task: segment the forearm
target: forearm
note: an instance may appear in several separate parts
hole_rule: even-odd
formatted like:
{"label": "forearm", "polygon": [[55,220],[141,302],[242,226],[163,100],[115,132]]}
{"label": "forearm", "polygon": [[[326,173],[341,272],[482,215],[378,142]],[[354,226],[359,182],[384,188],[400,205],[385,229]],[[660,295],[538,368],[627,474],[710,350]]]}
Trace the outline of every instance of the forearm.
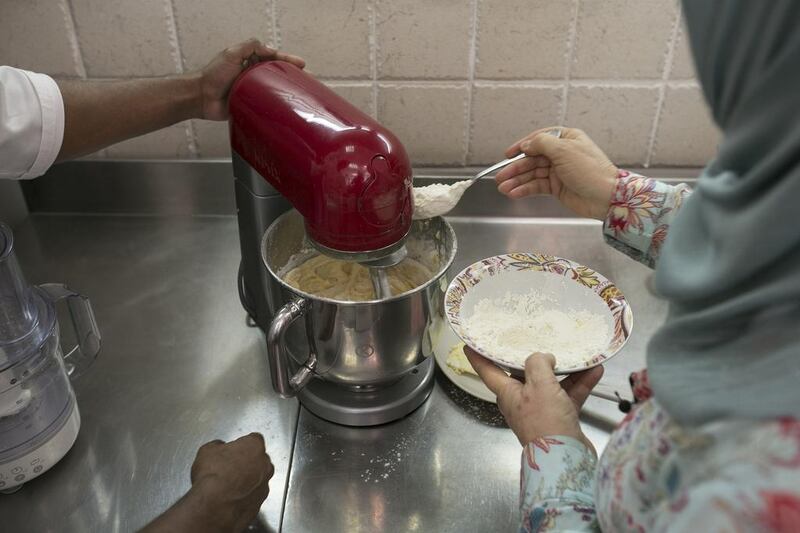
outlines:
{"label": "forearm", "polygon": [[692,192],[686,185],[674,186],[625,171],[620,171],[617,182],[603,230],[607,242],[613,247],[647,266],[654,267],[658,259],[672,220],[679,210],[684,199]]}
{"label": "forearm", "polygon": [[63,160],[87,154],[123,140],[153,131],[190,118],[199,117],[202,110],[202,99],[198,74],[175,77],[118,81],[57,81],[64,101],[65,127],[63,142],[57,160]]}
{"label": "forearm", "polygon": [[226,533],[236,531],[237,517],[233,515],[233,510],[220,508],[224,503],[221,499],[211,497],[212,490],[209,482],[202,481],[193,486],[182,498],[161,515],[142,529],[139,533]]}
{"label": "forearm", "polygon": [[521,518],[520,531],[597,531],[598,527],[595,517],[593,491],[596,460],[594,453],[586,446],[576,439],[564,436],[542,437],[524,447],[522,455],[520,507]]}

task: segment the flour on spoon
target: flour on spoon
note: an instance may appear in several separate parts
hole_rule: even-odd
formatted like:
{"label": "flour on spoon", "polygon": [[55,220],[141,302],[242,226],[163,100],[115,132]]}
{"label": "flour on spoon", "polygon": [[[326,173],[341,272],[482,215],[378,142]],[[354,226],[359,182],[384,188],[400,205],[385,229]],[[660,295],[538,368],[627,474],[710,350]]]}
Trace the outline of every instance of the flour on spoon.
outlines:
{"label": "flour on spoon", "polygon": [[414,187],[413,191],[414,199],[414,208],[413,219],[426,219],[444,215],[450,211],[456,206],[463,195],[472,182],[469,180],[463,180],[450,185],[438,183],[421,187]]}

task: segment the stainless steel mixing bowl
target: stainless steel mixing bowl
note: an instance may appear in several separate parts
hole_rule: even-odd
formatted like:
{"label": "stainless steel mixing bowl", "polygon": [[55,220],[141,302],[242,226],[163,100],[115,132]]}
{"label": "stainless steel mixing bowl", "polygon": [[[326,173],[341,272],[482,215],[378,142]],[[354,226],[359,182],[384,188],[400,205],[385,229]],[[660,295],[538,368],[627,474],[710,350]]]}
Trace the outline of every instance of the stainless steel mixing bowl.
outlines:
{"label": "stainless steel mixing bowl", "polygon": [[262,258],[274,282],[270,301],[274,301],[276,310],[267,337],[272,382],[275,390],[284,397],[292,397],[314,377],[355,390],[371,391],[389,385],[413,370],[432,354],[431,329],[443,319],[443,298],[448,282],[446,274],[456,254],[456,238],[452,227],[441,218],[415,221],[406,242],[409,257],[423,263],[434,274],[427,282],[411,291],[385,299],[360,302],[339,301],[303,292],[285,283],[281,277],[302,259],[316,254],[306,235],[302,216],[293,209],[275,220],[264,234],[261,250]]}

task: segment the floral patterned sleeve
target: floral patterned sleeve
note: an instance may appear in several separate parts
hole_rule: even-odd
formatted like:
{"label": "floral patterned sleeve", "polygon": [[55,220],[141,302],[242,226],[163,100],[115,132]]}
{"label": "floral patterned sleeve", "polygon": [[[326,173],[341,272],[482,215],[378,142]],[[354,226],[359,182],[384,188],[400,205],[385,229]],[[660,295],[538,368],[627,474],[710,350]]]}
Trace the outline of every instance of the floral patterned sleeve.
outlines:
{"label": "floral patterned sleeve", "polygon": [[596,459],[593,453],[580,441],[566,436],[552,436],[537,439],[523,447],[521,471],[520,504],[521,518],[520,533],[549,531],[599,531],[594,510],[594,478]]}
{"label": "floral patterned sleeve", "polygon": [[657,262],[661,247],[666,237],[671,220],[679,209],[684,198],[692,191],[684,184],[674,186],[636,174],[620,170],[616,187],[604,226],[604,235],[607,243],[634,259],[652,268]]}

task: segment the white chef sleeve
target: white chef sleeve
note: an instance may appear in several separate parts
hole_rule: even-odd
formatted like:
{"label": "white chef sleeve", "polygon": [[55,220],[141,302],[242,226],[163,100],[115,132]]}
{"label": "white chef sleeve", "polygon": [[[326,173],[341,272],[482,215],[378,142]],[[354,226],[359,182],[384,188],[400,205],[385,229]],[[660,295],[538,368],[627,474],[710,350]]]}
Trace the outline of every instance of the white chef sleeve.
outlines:
{"label": "white chef sleeve", "polygon": [[62,96],[56,82],[49,76],[0,65],[0,179],[24,179],[37,177],[45,173],[54,162],[61,148],[64,131],[64,108]]}

